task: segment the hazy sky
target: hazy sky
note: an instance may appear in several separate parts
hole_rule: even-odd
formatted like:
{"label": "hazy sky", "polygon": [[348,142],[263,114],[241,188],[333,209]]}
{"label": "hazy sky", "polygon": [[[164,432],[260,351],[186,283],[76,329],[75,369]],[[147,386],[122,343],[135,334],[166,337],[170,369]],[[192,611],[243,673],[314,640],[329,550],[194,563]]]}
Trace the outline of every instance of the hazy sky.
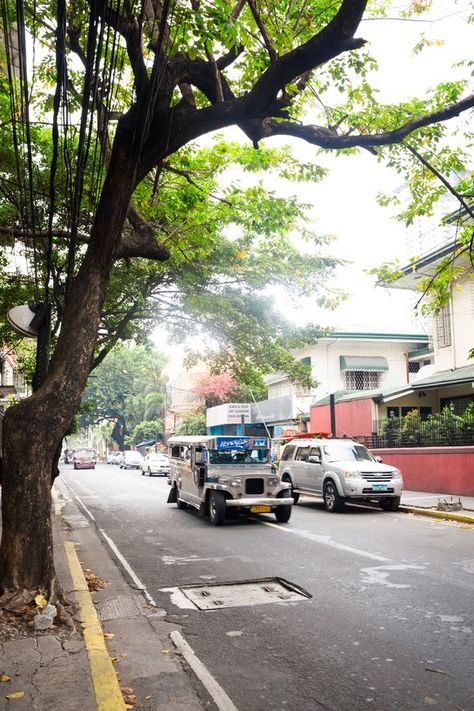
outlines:
{"label": "hazy sky", "polygon": [[[378,192],[390,193],[400,188],[403,179],[396,172],[379,163],[366,151],[356,156],[326,155],[322,161],[330,170],[330,176],[319,185],[300,192],[304,199],[314,204],[313,212],[317,231],[335,234],[337,240],[329,248],[334,255],[353,261],[351,265],[339,270],[336,284],[350,293],[350,298],[333,312],[319,310],[308,304],[305,312],[312,311],[316,321],[346,330],[420,330],[421,324],[416,325],[413,310],[414,298],[406,292],[376,288],[374,278],[363,274],[365,270],[398,257],[404,264],[406,260],[405,227],[392,218],[393,211],[378,206],[375,199]],[[470,2],[452,0],[433,3],[432,22],[415,22],[383,20],[362,23],[357,34],[370,42],[371,52],[378,60],[380,68],[372,82],[379,90],[380,100],[386,102],[402,100],[412,96],[422,97],[428,89],[441,81],[448,81],[461,76],[463,70],[452,68],[456,62],[471,57],[474,44],[474,25],[466,26],[465,20]],[[444,44],[427,47],[421,54],[413,55],[412,49],[422,31],[430,40],[442,40]],[[308,146],[294,140],[295,154],[308,161]],[[300,321],[302,310],[294,310],[294,317]]]}
{"label": "hazy sky", "polygon": [[[316,232],[334,234],[338,238],[329,248],[330,253],[351,261],[351,265],[339,270],[335,284],[349,292],[350,298],[334,311],[322,311],[309,302],[291,309],[286,295],[276,301],[284,312],[298,322],[309,320],[343,330],[366,331],[394,331],[417,332],[424,329],[415,323],[413,311],[414,297],[407,292],[376,288],[374,278],[363,274],[365,270],[397,257],[405,261],[405,227],[392,219],[390,209],[378,207],[375,199],[378,192],[392,192],[400,188],[403,180],[395,172],[378,163],[368,152],[362,152],[357,156],[336,157],[333,153],[314,159],[329,168],[331,174],[320,185],[297,186],[297,192],[304,201],[312,204]],[[466,26],[465,19],[472,3],[463,0],[434,0],[429,22],[380,20],[363,22],[356,35],[370,41],[371,52],[381,67],[371,81],[379,90],[380,101],[389,102],[424,96],[427,90],[441,81],[449,81],[461,76],[462,70],[451,68],[455,62],[471,57],[474,44],[474,25]],[[313,148],[303,142],[286,138],[273,141],[292,145],[296,156],[307,162]],[[414,56],[412,50],[422,32],[431,40],[442,40],[444,44],[428,47],[420,54]],[[229,133],[233,140],[238,136],[246,140],[238,130],[232,129]],[[397,7],[405,7],[409,3],[403,2]],[[288,188],[296,193],[294,184]]]}

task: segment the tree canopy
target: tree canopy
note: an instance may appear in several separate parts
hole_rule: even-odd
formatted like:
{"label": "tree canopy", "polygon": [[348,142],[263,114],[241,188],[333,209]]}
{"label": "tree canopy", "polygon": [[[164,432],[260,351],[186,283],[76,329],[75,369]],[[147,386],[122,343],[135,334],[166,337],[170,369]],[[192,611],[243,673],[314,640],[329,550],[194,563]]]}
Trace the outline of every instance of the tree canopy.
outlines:
{"label": "tree canopy", "polygon": [[107,420],[112,426],[111,438],[123,449],[126,443],[132,442],[136,444],[144,438],[142,430],[135,429],[140,425],[147,424],[147,432],[151,427],[154,437],[158,435],[161,440],[164,434],[163,419],[163,410],[165,381],[161,372],[167,361],[166,357],[158,351],[141,346],[121,346],[113,349],[89,378],[84,395],[85,406],[81,419],[81,425],[98,424]]}

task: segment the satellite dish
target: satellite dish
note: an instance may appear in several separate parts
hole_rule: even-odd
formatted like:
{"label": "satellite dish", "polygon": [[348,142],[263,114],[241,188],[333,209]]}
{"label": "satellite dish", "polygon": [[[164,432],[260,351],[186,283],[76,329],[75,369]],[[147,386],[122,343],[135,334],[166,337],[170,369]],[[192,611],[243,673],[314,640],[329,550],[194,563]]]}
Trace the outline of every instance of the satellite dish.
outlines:
{"label": "satellite dish", "polygon": [[14,307],[7,312],[7,319],[12,328],[26,337],[36,338],[38,334],[37,330],[31,323],[36,314],[27,304]]}

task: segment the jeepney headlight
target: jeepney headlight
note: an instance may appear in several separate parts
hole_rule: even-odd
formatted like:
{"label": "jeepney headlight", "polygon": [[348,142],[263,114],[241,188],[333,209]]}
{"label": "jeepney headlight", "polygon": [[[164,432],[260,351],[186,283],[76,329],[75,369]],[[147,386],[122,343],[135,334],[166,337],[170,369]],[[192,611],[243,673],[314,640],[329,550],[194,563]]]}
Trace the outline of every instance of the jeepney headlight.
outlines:
{"label": "jeepney headlight", "polygon": [[278,485],[280,480],[279,479],[278,477],[269,477],[268,481],[268,485],[271,486],[276,486]]}
{"label": "jeepney headlight", "polygon": [[217,479],[219,484],[228,485],[229,481],[229,477],[227,476],[222,476]]}
{"label": "jeepney headlight", "polygon": [[351,470],[343,469],[342,471],[342,475],[346,478],[361,478],[361,476],[360,471],[356,470]]}
{"label": "jeepney headlight", "polygon": [[240,487],[242,482],[241,478],[239,477],[232,477],[230,481],[230,485],[234,487]]}

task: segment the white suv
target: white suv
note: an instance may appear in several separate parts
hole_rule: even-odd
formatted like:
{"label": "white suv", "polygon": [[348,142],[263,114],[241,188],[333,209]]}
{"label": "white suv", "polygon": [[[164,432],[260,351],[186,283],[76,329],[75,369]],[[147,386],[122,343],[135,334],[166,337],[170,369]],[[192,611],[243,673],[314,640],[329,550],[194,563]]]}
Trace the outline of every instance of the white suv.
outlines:
{"label": "white suv", "polygon": [[399,507],[403,484],[401,473],[397,468],[384,464],[373,456],[364,446],[353,440],[345,439],[298,439],[288,443],[283,449],[279,465],[279,473],[283,482],[291,483],[294,502],[298,501],[300,494],[323,497],[325,507],[328,512],[342,512],[346,500],[353,502],[376,501],[385,511],[395,511]]}

